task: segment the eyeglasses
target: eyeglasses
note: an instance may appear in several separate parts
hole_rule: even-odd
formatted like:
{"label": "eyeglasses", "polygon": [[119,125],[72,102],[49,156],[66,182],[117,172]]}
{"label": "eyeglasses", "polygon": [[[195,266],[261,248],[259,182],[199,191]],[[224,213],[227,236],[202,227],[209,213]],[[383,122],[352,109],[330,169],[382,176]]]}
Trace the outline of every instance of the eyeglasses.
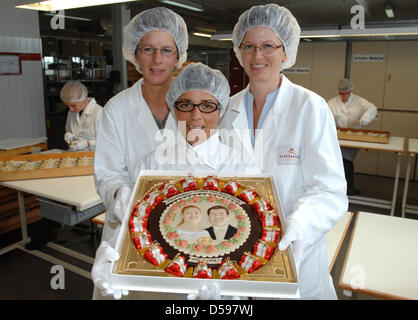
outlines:
{"label": "eyeglasses", "polygon": [[266,55],[272,54],[273,53],[278,49],[284,46],[283,45],[283,44],[276,46],[278,45],[268,44],[264,44],[260,46],[255,46],[251,44],[246,44],[242,46],[240,46],[242,53],[247,54],[253,54],[255,53],[257,48],[259,48],[262,53]]}
{"label": "eyeglasses", "polygon": [[217,110],[218,109],[220,104],[218,104],[214,102],[203,102],[199,104],[195,104],[187,100],[183,100],[179,101],[175,101],[174,105],[176,109],[182,112],[192,112],[196,106],[202,113],[211,113]]}
{"label": "eyeglasses", "polygon": [[142,53],[149,56],[155,54],[156,50],[159,50],[161,55],[168,57],[172,56],[177,53],[177,51],[172,49],[172,48],[167,47],[163,48],[145,47],[141,47],[143,48],[137,48],[137,50],[138,50]]}

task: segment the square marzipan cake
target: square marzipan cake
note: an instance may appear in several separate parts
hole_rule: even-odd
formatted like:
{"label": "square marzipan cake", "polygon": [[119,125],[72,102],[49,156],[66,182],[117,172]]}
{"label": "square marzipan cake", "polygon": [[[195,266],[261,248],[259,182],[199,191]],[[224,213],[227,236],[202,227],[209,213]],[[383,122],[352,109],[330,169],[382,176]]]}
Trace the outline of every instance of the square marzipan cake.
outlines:
{"label": "square marzipan cake", "polygon": [[298,293],[297,277],[292,250],[280,251],[277,247],[285,228],[283,216],[278,195],[270,176],[214,176],[185,174],[181,175],[159,171],[144,171],[139,177],[132,196],[129,211],[125,214],[124,225],[119,235],[117,246],[121,256],[114,266],[112,277],[112,282],[115,286],[129,290],[186,293],[199,289],[203,282],[214,281],[220,286],[222,296],[228,294],[247,296],[284,297],[296,297]]}

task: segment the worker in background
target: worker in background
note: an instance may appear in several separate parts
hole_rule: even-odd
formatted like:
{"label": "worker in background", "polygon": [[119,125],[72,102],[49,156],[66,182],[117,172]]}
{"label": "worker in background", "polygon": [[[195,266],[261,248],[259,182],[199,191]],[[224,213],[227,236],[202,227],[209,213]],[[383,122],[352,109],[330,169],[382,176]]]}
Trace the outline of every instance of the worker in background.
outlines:
{"label": "worker in background", "polygon": [[80,82],[71,80],[66,83],[61,90],[60,93],[61,100],[68,106],[69,110],[67,117],[65,129],[64,139],[69,146],[69,151],[85,151],[94,150],[96,145],[96,135],[99,121],[103,108],[97,104],[94,98],[88,98],[88,89]]}
{"label": "worker in background", "polygon": [[[353,85],[349,79],[343,79],[338,82],[338,95],[328,101],[328,104],[334,117],[337,128],[349,128],[360,129],[368,124],[372,121],[377,118],[377,109],[375,105],[367,100],[352,93]],[[360,193],[354,187],[354,161],[359,149],[356,149],[343,147],[341,148],[343,159],[345,174],[347,182],[347,194],[351,195]]]}

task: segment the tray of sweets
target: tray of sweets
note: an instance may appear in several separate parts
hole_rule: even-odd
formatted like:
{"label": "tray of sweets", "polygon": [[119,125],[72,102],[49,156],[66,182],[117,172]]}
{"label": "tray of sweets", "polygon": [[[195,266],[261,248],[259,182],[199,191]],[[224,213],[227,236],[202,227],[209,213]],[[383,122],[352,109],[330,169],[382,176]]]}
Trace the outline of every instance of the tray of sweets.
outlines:
{"label": "tray of sweets", "polygon": [[389,143],[390,137],[390,132],[386,131],[372,130],[361,129],[345,128],[337,128],[338,139],[356,141],[370,142],[377,143],[381,143],[385,144]]}
{"label": "tray of sweets", "polygon": [[[120,258],[116,263],[112,263],[112,287],[133,291],[143,291],[188,293],[199,290],[202,285],[214,282],[220,287],[221,295],[272,297],[297,298],[299,296],[297,274],[291,245],[286,251],[279,251],[277,245],[286,227],[278,195],[272,177],[267,175],[230,177],[226,175],[209,176],[204,174],[158,171],[142,171],[138,178],[129,203],[116,244],[116,248],[120,254]],[[236,227],[234,236],[226,240],[226,235],[218,240],[204,231],[216,226],[209,216],[213,206],[223,206],[229,208],[229,223]],[[187,222],[188,206],[200,212],[200,231],[196,231],[196,238],[191,239],[189,233],[179,230],[183,224]],[[277,234],[270,238],[265,234]],[[263,209],[262,203],[269,205]]]}
{"label": "tray of sweets", "polygon": [[94,174],[93,165],[94,151],[89,151],[87,152],[75,152],[43,154],[33,154],[10,156],[0,156],[0,181],[10,181],[34,179],[89,175]]}

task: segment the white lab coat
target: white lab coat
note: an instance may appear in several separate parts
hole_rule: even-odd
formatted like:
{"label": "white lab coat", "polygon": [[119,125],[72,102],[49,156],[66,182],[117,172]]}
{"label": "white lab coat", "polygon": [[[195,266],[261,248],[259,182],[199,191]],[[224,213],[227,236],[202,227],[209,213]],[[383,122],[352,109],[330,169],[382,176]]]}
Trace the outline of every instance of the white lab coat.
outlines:
{"label": "white lab coat", "polygon": [[[339,95],[329,100],[328,104],[333,115],[337,128],[348,128],[361,129],[360,119],[364,121],[366,125],[377,117],[377,109],[374,104],[361,97],[351,93],[349,98],[345,104]],[[353,162],[359,150],[351,148],[342,148],[342,154],[343,158]]]}
{"label": "white lab coat", "polygon": [[350,128],[361,129],[360,120],[363,119],[367,124],[376,118],[377,114],[377,110],[376,106],[372,103],[361,97],[352,93],[346,103],[343,103],[339,95],[330,99],[328,102],[329,107],[334,117],[337,127],[342,128]]}
{"label": "white lab coat", "polygon": [[73,134],[76,140],[85,140],[89,142],[90,148],[83,150],[78,150],[81,151],[94,150],[96,143],[96,137],[98,128],[98,124],[100,120],[103,109],[100,105],[97,104],[94,98],[93,97],[85,108],[83,112],[80,117],[79,112],[73,112],[69,111],[67,117],[65,128],[66,132],[69,132]]}
{"label": "white lab coat", "polygon": [[327,255],[326,234],[334,226],[347,210],[346,183],[341,155],[334,122],[326,102],[319,95],[292,83],[282,74],[282,83],[273,106],[269,112],[261,129],[256,132],[254,149],[252,145],[248,125],[244,97],[249,87],[232,97],[227,110],[221,121],[220,127],[228,129],[226,134],[236,135],[242,142],[250,155],[263,156],[257,159],[257,164],[264,173],[269,173],[274,177],[285,218],[294,218],[304,230],[305,257],[300,266],[299,275],[300,294],[302,298],[331,299],[337,298],[329,276]]}

